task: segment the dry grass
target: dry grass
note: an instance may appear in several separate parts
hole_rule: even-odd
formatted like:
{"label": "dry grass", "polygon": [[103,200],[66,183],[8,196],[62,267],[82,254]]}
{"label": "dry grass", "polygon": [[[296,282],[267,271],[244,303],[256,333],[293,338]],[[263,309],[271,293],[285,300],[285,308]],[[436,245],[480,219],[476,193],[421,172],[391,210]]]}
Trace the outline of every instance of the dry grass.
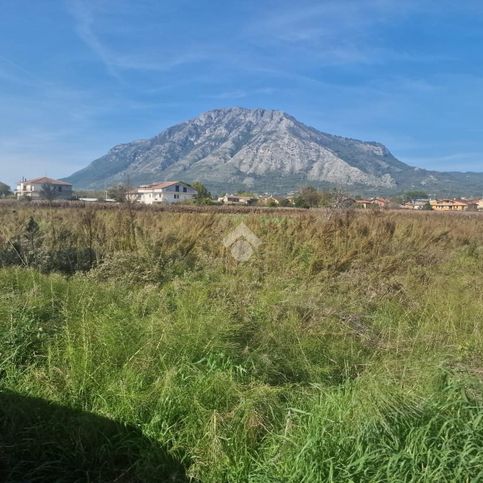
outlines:
{"label": "dry grass", "polygon": [[[481,479],[483,435],[482,412],[483,297],[481,275],[483,268],[483,218],[479,215],[447,215],[431,213],[306,211],[285,213],[278,210],[243,213],[138,210],[4,205],[0,210],[2,231],[0,285],[0,389],[57,402],[66,408],[79,409],[137,427],[142,434],[129,433],[143,450],[131,478],[159,480],[153,449],[141,443],[141,437],[157,443],[185,466],[187,475],[202,481],[477,481]],[[242,221],[263,241],[247,263],[237,263],[220,241]],[[61,456],[68,461],[79,456],[69,446]],[[99,451],[115,451],[115,443],[101,446]]]}

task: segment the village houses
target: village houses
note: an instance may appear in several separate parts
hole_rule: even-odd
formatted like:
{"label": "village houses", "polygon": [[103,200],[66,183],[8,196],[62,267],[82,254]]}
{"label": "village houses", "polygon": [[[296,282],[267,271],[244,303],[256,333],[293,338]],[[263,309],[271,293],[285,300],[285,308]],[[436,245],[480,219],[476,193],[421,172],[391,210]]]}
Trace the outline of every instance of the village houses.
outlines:
{"label": "village houses", "polygon": [[[483,211],[483,199],[468,199],[462,198],[446,199],[414,199],[397,206],[393,201],[380,197],[373,197],[366,199],[358,199],[346,198],[339,207],[349,208],[353,207],[365,209],[398,208],[417,210],[429,210],[447,212]],[[187,183],[180,181],[164,181],[141,185],[127,194],[127,199],[149,205],[163,203],[167,204],[191,201],[197,197],[198,193],[194,187]],[[40,177],[31,179],[22,178],[17,184],[15,194],[17,199],[26,199],[39,200],[43,199],[54,200],[73,200],[73,186],[68,182],[47,177]],[[227,194],[217,198],[218,202],[227,205],[241,205],[282,206],[294,206],[294,196],[276,196],[268,194],[259,196],[244,194]],[[96,202],[98,198],[77,198],[85,202]],[[107,198],[102,201],[115,201]]]}

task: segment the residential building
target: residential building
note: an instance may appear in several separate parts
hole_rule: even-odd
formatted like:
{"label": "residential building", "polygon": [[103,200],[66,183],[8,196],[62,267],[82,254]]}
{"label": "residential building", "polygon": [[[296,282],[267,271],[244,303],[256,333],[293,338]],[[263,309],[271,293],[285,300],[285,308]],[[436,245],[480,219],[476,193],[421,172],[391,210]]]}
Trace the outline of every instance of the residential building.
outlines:
{"label": "residential building", "polygon": [[364,199],[355,201],[357,207],[365,209],[384,208],[385,208],[389,205],[388,201],[382,198],[378,198],[376,197],[377,198]]}
{"label": "residential building", "polygon": [[257,203],[258,205],[265,206],[278,206],[280,202],[278,199],[271,195],[266,195],[258,198]]}
{"label": "residential building", "polygon": [[139,186],[136,191],[129,194],[129,197],[133,200],[146,204],[169,203],[167,204],[193,200],[197,194],[197,190],[188,184],[180,181],[165,181]]}
{"label": "residential building", "polygon": [[476,211],[478,208],[478,203],[474,201],[470,200],[446,199],[440,200],[432,200],[430,203],[433,210],[438,211]]}
{"label": "residential building", "polygon": [[57,199],[64,200],[68,200],[72,199],[72,184],[59,180],[54,179],[47,177],[41,177],[28,180],[24,178],[18,182],[15,193],[18,199],[24,198],[37,199],[46,199],[53,200]]}
{"label": "residential building", "polygon": [[400,206],[405,209],[417,210],[421,210],[430,209],[430,200],[428,199],[416,199],[407,202]]}
{"label": "residential building", "polygon": [[229,194],[226,194],[222,197],[218,197],[218,202],[229,205],[252,205],[257,202],[257,198],[250,196],[245,196]]}

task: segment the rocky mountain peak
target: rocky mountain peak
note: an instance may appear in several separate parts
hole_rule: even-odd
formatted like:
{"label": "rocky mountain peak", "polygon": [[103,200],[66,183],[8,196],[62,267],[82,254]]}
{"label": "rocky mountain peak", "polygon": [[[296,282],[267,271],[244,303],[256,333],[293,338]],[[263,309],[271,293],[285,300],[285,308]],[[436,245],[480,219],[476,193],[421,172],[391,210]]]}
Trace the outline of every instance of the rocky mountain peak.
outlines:
{"label": "rocky mountain peak", "polygon": [[203,182],[214,191],[225,191],[248,188],[255,191],[286,192],[305,184],[320,186],[335,186],[356,190],[372,190],[380,192],[439,185],[442,175],[446,184],[449,178],[443,174],[413,168],[396,159],[384,145],[376,142],[366,142],[325,133],[303,124],[285,112],[267,109],[249,109],[241,107],[231,107],[208,111],[186,122],[170,127],[151,139],[140,140],[116,146],[107,153],[67,179],[78,187],[93,188],[114,184],[129,178],[134,183],[143,183],[171,179],[181,179],[188,182],[198,180]]}

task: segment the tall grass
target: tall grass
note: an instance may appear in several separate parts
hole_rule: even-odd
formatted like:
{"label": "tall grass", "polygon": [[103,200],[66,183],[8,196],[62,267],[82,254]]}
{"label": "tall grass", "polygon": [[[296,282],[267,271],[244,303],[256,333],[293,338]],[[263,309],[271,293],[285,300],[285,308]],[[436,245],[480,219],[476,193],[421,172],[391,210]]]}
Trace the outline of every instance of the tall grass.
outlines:
{"label": "tall grass", "polygon": [[[4,267],[0,272],[0,390],[42,399],[138,428],[143,437],[156,442],[185,467],[187,476],[200,481],[306,482],[347,481],[479,481],[483,476],[483,388],[481,383],[483,302],[481,275],[483,267],[483,225],[480,217],[394,214],[313,212],[291,216],[268,214],[203,214],[139,211],[132,217],[122,210],[43,209],[0,210],[0,222],[4,228],[0,251]],[[243,265],[235,261],[220,240],[242,220],[263,241],[253,257]],[[160,481],[159,464],[153,456],[159,449],[144,448],[129,478]],[[68,247],[72,257],[67,265],[58,254]],[[32,218],[38,227],[33,240],[27,228]],[[86,251],[93,257],[87,265],[77,263]],[[21,256],[12,257],[12,245]]]}

